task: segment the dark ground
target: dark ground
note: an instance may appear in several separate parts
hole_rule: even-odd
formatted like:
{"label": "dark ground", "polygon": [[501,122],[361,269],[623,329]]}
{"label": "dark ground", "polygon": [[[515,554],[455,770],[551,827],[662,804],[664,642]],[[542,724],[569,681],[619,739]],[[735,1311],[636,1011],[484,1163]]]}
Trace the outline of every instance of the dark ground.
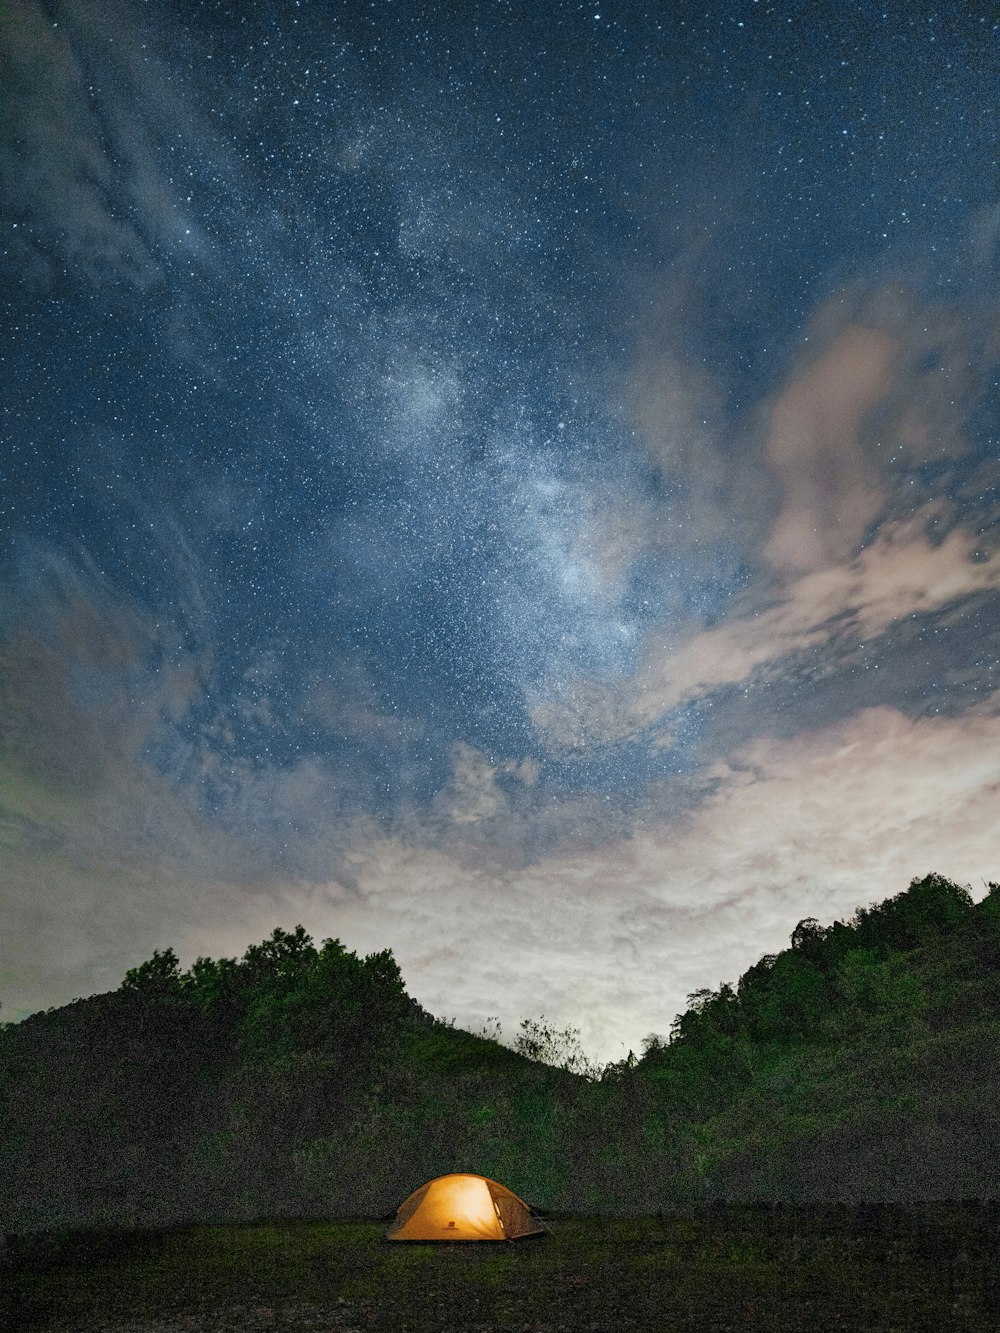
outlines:
{"label": "dark ground", "polygon": [[91,1333],[262,1333],[266,1330],[314,1330],[318,1333],[494,1333],[584,1333],[591,1330],[853,1330],[990,1331],[1000,1330],[999,1211],[996,1205],[947,1205],[909,1209],[714,1208],[691,1216],[633,1220],[551,1219],[549,1236],[512,1245],[387,1245],[383,1224],[367,1221],[196,1226],[161,1232],[80,1233],[12,1238],[1,1275],[17,1333],[48,1329]]}

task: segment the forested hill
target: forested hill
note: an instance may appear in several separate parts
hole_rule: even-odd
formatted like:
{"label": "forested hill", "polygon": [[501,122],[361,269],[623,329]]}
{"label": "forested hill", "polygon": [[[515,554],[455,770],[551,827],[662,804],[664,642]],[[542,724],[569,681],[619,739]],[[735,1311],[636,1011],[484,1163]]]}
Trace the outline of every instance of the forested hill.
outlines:
{"label": "forested hill", "polygon": [[1000,885],[990,883],[987,896],[975,905],[968,890],[933,873],[887,901],[859,910],[851,920],[824,927],[811,918],[797,924],[786,951],[762,958],[733,985],[690,995],[690,1008],[676,1019],[667,1042],[651,1039],[636,1070],[648,1101],[691,1128],[682,1185],[705,1198],[872,1201],[1000,1197]]}
{"label": "forested hill", "polygon": [[407,995],[391,951],[360,958],[332,939],[317,948],[300,926],[250,947],[241,960],[201,958],[185,973],[170,949],[128,973],[120,990],[35,1015],[0,1032],[0,1076],[6,1089],[6,1133],[0,1136],[0,1211],[11,1230],[57,1225],[162,1224],[190,1218],[248,1219],[263,1216],[383,1213],[425,1176],[471,1165],[485,1154],[496,1174],[509,1174],[520,1144],[505,1128],[508,1116],[525,1123],[525,1103],[554,1104],[571,1076],[531,1061],[498,1044],[436,1021]]}
{"label": "forested hill", "polygon": [[[424,1178],[464,1168],[493,1176],[542,1207],[591,1212],[657,1212],[725,1198],[800,1201],[916,1200],[1000,1195],[1000,887],[976,905],[967,890],[933,874],[894,898],[829,927],[803,920],[784,953],[760,960],[735,984],[695,993],[666,1038],[648,1038],[642,1057],[589,1071],[547,1028],[524,1027],[520,1053],[433,1019],[407,995],[390,952],[359,958],[332,939],[316,946],[300,927],[251,947],[241,960],[199,960],[185,973],[169,949],[129,973],[120,989],[0,1029],[0,1216],[8,1230],[90,1225],[158,1225],[192,1219],[385,1214]],[[553,1054],[567,1069],[526,1057]]]}

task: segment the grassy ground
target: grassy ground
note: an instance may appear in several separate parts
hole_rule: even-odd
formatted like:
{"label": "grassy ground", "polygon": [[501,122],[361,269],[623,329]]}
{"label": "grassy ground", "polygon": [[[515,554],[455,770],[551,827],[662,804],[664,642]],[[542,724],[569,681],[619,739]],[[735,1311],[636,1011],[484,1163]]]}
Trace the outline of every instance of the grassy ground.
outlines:
{"label": "grassy ground", "polygon": [[357,1333],[585,1333],[590,1330],[808,1330],[922,1330],[996,1333],[1000,1327],[997,1237],[1000,1214],[995,1207],[955,1206],[911,1210],[778,1210],[727,1207],[680,1218],[552,1220],[550,1236],[517,1244],[447,1246],[386,1244],[383,1225],[370,1222],[293,1223],[199,1226],[157,1233],[84,1234],[14,1238],[0,1276],[18,1331],[71,1330],[78,1333],[251,1333],[275,1330]]}

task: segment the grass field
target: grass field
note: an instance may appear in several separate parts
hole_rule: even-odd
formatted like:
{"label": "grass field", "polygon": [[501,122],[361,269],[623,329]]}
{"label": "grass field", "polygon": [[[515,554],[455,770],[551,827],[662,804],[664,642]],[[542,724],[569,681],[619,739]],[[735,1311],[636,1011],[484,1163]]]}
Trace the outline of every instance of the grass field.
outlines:
{"label": "grass field", "polygon": [[688,1216],[633,1220],[551,1219],[549,1236],[516,1244],[392,1245],[383,1240],[385,1225],[366,1221],[260,1223],[123,1234],[89,1233],[13,1238],[1,1276],[17,1333],[43,1329],[143,1333],[287,1330],[465,1333],[582,1333],[589,1330],[905,1330],[1000,1330],[1000,1283],[997,1276],[999,1211],[992,1206],[814,1210],[723,1207]]}

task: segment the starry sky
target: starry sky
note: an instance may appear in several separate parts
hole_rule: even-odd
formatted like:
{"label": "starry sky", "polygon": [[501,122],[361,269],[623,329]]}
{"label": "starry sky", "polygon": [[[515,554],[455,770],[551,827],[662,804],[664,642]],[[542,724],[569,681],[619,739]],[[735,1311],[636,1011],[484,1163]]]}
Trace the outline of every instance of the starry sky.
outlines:
{"label": "starry sky", "polygon": [[1000,29],[993,6],[810,0],[584,5],[558,0],[469,3],[7,0],[0,14],[0,1015],[9,1019],[112,987],[156,947],[218,957],[295,923],[363,952],[391,947],[417,1000],[466,1026],[540,1015],[579,1027],[589,1052],[613,1060],[668,1026],[692,989],[734,979],[809,915],[832,921],[934,869],[972,885],[1000,877],[1000,201],[997,166]]}

